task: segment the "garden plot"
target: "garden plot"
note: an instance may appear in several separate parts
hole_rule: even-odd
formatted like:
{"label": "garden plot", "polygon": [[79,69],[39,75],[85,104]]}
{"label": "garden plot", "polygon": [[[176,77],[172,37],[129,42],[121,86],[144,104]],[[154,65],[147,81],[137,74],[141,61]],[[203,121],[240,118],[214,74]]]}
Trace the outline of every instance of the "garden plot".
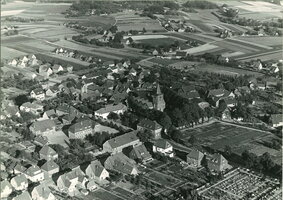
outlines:
{"label": "garden plot", "polygon": [[180,181],[170,176],[166,175],[162,173],[156,172],[152,172],[146,175],[148,179],[149,179],[157,183],[158,183],[163,186],[169,186],[169,187],[174,185]]}

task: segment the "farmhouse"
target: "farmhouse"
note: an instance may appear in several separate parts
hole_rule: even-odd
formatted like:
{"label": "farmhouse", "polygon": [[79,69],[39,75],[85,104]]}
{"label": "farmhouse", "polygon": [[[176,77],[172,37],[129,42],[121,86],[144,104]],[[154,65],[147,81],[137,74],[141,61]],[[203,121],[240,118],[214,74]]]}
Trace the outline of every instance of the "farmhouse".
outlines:
{"label": "farmhouse", "polygon": [[40,199],[49,200],[56,200],[55,196],[51,193],[51,191],[46,183],[41,183],[41,184],[35,187],[34,188],[31,193],[32,197],[32,199],[37,200],[42,200]]}
{"label": "farmhouse", "polygon": [[173,147],[169,142],[163,139],[160,139],[156,141],[153,145],[153,152],[160,153],[166,156],[172,157],[174,156]]}
{"label": "farmhouse", "polygon": [[283,115],[281,114],[272,114],[270,117],[270,119],[272,127],[278,127],[283,126]]}
{"label": "farmhouse", "polygon": [[38,71],[40,75],[46,78],[48,78],[53,72],[53,71],[50,66],[50,64],[45,64],[40,66],[39,65],[39,69]]}
{"label": "farmhouse", "polygon": [[107,118],[108,115],[112,112],[117,113],[115,114],[120,114],[124,113],[127,109],[127,108],[124,104],[120,103],[116,105],[106,105],[105,108],[102,108],[96,111],[95,111],[94,115],[97,117]]}
{"label": "farmhouse", "polygon": [[177,51],[175,56],[176,56],[177,59],[179,59],[183,58],[187,56],[187,52],[183,51]]}
{"label": "farmhouse", "polygon": [[51,176],[56,173],[59,172],[59,166],[52,160],[48,160],[50,161],[46,161],[41,167],[42,170],[48,173],[49,176]]}
{"label": "farmhouse", "polygon": [[162,126],[157,123],[156,121],[152,121],[148,119],[144,119],[142,120],[138,123],[137,128],[139,130],[145,131],[145,130],[149,131],[154,139],[160,139],[161,137]]}
{"label": "farmhouse", "polygon": [[192,150],[191,152],[187,154],[187,163],[192,166],[195,167],[201,167],[201,162],[204,156],[205,155],[201,152],[197,150]]}
{"label": "farmhouse", "polygon": [[208,167],[211,171],[220,172],[224,171],[225,170],[230,168],[231,167],[228,163],[228,162],[221,154],[217,153],[212,155],[207,155],[206,160],[207,158],[207,163]]}
{"label": "farmhouse", "polygon": [[131,131],[133,132],[126,133],[122,135],[111,139],[107,141],[103,144],[103,149],[106,153],[107,152],[114,154],[121,152],[122,152],[123,149],[130,146],[136,146],[142,143],[140,141],[136,134],[136,131]]}
{"label": "farmhouse", "polygon": [[128,154],[129,158],[130,158],[139,162],[145,163],[150,161],[153,160],[152,156],[150,154],[147,150],[145,146],[143,145],[145,144],[141,144],[137,146],[133,146],[129,147],[129,152]]}
{"label": "farmhouse", "polygon": [[56,184],[59,190],[66,193],[71,196],[76,196],[74,195],[80,194],[78,188],[84,188],[84,186],[87,180],[85,177],[84,173],[78,168],[76,168],[71,171],[61,175],[58,179],[57,178]]}
{"label": "farmhouse", "polygon": [[31,98],[33,98],[37,100],[40,100],[41,101],[45,99],[45,93],[43,89],[39,88],[32,90],[30,93]]}
{"label": "farmhouse", "polygon": [[136,166],[136,162],[133,160],[124,155],[122,152],[118,152],[120,153],[117,153],[108,157],[104,163],[104,165],[106,169],[115,171],[123,174],[136,175],[139,173],[139,172]]}
{"label": "farmhouse", "polygon": [[40,159],[44,159],[48,161],[49,160],[53,160],[58,158],[58,154],[54,149],[53,150],[50,146],[46,145],[44,146],[43,146],[39,152]]}
{"label": "farmhouse", "polygon": [[102,165],[98,160],[94,160],[96,161],[92,161],[87,167],[84,172],[85,172],[85,173],[88,177],[92,179],[93,178],[95,178],[99,180],[104,180],[109,177],[109,173],[108,172]]}
{"label": "farmhouse", "polygon": [[17,190],[23,190],[27,189],[28,185],[28,181],[24,174],[19,174],[21,175],[18,175],[12,178],[10,182],[14,189]]}
{"label": "farmhouse", "polygon": [[38,166],[34,165],[32,166],[30,166],[24,173],[27,178],[31,181],[34,182],[38,182],[44,180],[44,174]]}

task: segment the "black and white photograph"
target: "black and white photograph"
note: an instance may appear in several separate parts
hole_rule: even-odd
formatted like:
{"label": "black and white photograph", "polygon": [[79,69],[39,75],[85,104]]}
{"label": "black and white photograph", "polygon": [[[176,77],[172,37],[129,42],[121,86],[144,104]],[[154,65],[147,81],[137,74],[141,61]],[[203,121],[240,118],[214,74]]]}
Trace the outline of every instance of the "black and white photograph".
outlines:
{"label": "black and white photograph", "polygon": [[1,53],[0,76],[0,200],[282,200],[282,149],[283,117],[282,113],[283,27],[283,0],[1,0]]}

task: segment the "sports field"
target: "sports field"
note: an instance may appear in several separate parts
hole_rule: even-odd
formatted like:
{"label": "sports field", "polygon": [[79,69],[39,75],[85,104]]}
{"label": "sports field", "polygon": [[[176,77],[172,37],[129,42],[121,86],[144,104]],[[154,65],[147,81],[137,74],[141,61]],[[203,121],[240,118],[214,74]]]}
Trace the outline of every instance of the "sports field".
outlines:
{"label": "sports field", "polygon": [[230,146],[233,152],[240,154],[245,150],[249,150],[257,155],[261,155],[266,152],[270,153],[276,161],[280,158],[282,152],[280,151],[263,146],[260,142],[263,141],[269,141],[275,137],[273,134],[255,129],[219,122],[214,123],[210,124],[183,132],[183,139],[187,140],[193,135],[196,137],[201,145],[209,147],[216,150],[220,150],[220,151],[224,150],[225,146]]}

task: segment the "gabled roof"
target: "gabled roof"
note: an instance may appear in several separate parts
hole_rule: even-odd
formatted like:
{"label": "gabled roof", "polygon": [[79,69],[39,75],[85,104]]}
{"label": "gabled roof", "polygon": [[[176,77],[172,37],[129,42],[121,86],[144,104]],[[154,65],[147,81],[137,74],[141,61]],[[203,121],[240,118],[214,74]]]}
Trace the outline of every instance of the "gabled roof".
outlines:
{"label": "gabled roof", "polygon": [[93,121],[89,120],[81,120],[81,121],[76,123],[69,127],[69,131],[73,133],[79,132],[83,130],[90,129],[94,128],[93,127]]}
{"label": "gabled roof", "polygon": [[39,152],[41,154],[45,156],[49,156],[50,154],[50,156],[57,155],[57,152],[52,148],[47,145],[43,146]]}
{"label": "gabled roof", "polygon": [[161,124],[160,126],[156,121],[153,121],[149,119],[143,119],[139,122],[138,126],[142,126],[140,127],[146,128],[152,130],[157,130],[162,128]]}
{"label": "gabled roof", "polygon": [[187,156],[187,157],[198,160],[201,159],[203,159],[201,158],[205,155],[203,153],[197,150],[194,150],[190,151],[190,152]]}
{"label": "gabled roof", "polygon": [[32,200],[32,199],[30,195],[27,191],[25,191],[19,195],[17,195],[17,196],[12,199],[14,200]]}
{"label": "gabled roof", "polygon": [[105,169],[102,165],[98,160],[94,160],[96,161],[92,161],[89,165],[88,167],[93,171],[96,177],[100,177],[104,169]]}
{"label": "gabled roof", "polygon": [[52,110],[48,110],[44,112],[48,117],[56,117],[57,115],[54,109],[50,109]]}
{"label": "gabled roof", "polygon": [[124,104],[120,103],[116,105],[106,105],[105,108],[102,108],[96,111],[95,112],[95,113],[102,114],[108,113],[121,110],[126,110],[127,108]]}
{"label": "gabled roof", "polygon": [[28,183],[28,181],[24,174],[20,174],[16,176],[11,179],[11,181],[14,180],[17,185],[18,186],[19,186],[23,183],[29,184]]}
{"label": "gabled roof", "polygon": [[25,175],[26,174],[29,176],[35,176],[40,173],[42,172],[40,168],[38,166],[34,165],[32,166],[31,166],[25,171]]}
{"label": "gabled roof", "polygon": [[132,169],[136,169],[136,162],[133,160],[124,155],[121,151],[120,153],[115,154],[110,156],[106,159],[105,164],[104,164],[107,169],[118,171],[125,174],[132,174],[130,173],[134,170]]}
{"label": "gabled roof", "polygon": [[172,147],[172,145],[167,141],[163,139],[160,139],[156,141],[154,145],[155,146],[159,148],[166,149],[170,147]]}
{"label": "gabled roof", "polygon": [[37,121],[32,124],[32,126],[36,132],[37,131],[44,132],[55,127],[55,125],[54,121],[50,119],[46,119],[46,120]]}
{"label": "gabled roof", "polygon": [[52,160],[45,162],[41,167],[42,170],[49,171],[59,168],[59,166]]}
{"label": "gabled roof", "polygon": [[44,94],[44,90],[42,88],[39,88],[32,90],[36,95]]}
{"label": "gabled roof", "polygon": [[40,136],[36,136],[34,139],[34,142],[39,144],[42,145],[46,145],[48,142],[48,140],[46,136],[44,136],[38,135]]}
{"label": "gabled roof", "polygon": [[48,196],[53,195],[47,184],[41,183],[41,184],[35,187],[32,192],[34,192],[36,190],[39,196],[43,199],[47,199],[51,198]]}
{"label": "gabled roof", "polygon": [[176,56],[180,56],[184,57],[188,54],[187,53],[186,51],[177,51],[176,54]]}
{"label": "gabled roof", "polygon": [[283,122],[283,115],[281,114],[272,114],[270,118],[272,123],[275,124],[280,124],[278,123]]}
{"label": "gabled roof", "polygon": [[209,155],[206,157],[208,161],[218,165],[220,166],[224,160],[226,160],[221,154],[217,153],[211,155]]}
{"label": "gabled roof", "polygon": [[122,146],[123,146],[129,143],[134,142],[139,142],[139,139],[136,134],[136,131],[131,131],[133,132],[126,133],[122,135],[118,136],[107,141],[106,142],[110,145],[112,149]]}
{"label": "gabled roof", "polygon": [[132,151],[131,149],[129,156],[130,154],[130,159],[132,154],[133,156],[132,160],[133,159],[137,158],[141,160],[146,160],[152,158],[152,157],[148,151],[147,151],[146,147],[142,144],[141,145],[133,147],[132,146]]}

